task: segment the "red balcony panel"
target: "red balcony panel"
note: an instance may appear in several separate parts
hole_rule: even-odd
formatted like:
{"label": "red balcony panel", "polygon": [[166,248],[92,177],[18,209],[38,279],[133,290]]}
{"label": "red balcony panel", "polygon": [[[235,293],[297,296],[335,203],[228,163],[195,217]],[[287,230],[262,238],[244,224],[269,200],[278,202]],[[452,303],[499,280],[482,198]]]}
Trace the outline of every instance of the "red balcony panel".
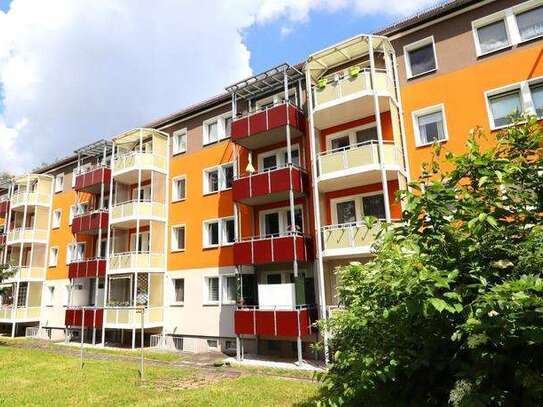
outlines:
{"label": "red balcony panel", "polygon": [[295,166],[290,166],[247,176],[233,180],[233,199],[238,202],[248,205],[261,205],[267,203],[277,202],[283,200],[288,199],[288,193],[292,189],[296,197],[308,193],[309,183],[309,178],[307,173],[300,168]]}
{"label": "red balcony panel", "polygon": [[105,276],[106,266],[106,259],[89,259],[70,263],[69,268],[69,278],[90,278],[101,277]]}
{"label": "red balcony panel", "polygon": [[9,201],[7,200],[3,200],[5,201],[0,201],[0,216],[4,217],[7,213],[9,209]]}
{"label": "red balcony panel", "polygon": [[1,246],[5,245],[6,241],[6,235],[4,234],[0,234],[0,246]]}
{"label": "red balcony panel", "polygon": [[245,309],[240,309],[235,311],[234,320],[234,328],[236,335],[246,335],[269,336],[286,337],[309,336],[317,330],[312,326],[317,318],[317,313],[312,309],[290,310],[279,310],[275,311],[271,310]]}
{"label": "red balcony panel", "polygon": [[[81,326],[83,322],[85,328],[101,328],[103,324],[103,309],[91,309],[87,310],[77,309],[67,309],[65,313],[65,325],[70,326],[76,328]],[[83,319],[83,311],[84,313],[84,322]]]}
{"label": "red balcony panel", "polygon": [[302,111],[290,104],[287,105],[283,103],[262,111],[256,112],[244,117],[235,119],[232,125],[231,136],[233,141],[246,147],[251,148],[257,148],[277,143],[284,139],[285,133],[280,131],[276,131],[287,125],[296,130],[298,134],[291,134],[292,138],[298,136],[304,132],[305,128],[305,119]]}
{"label": "red balcony panel", "polygon": [[81,233],[85,233],[94,234],[100,229],[107,229],[108,225],[108,211],[97,211],[95,212],[85,213],[85,214],[76,216],[72,221],[72,225],[71,229],[73,234]]}
{"label": "red balcony panel", "polygon": [[264,238],[238,242],[234,243],[234,262],[238,265],[252,265],[267,264],[279,262],[290,262],[296,260],[303,262],[312,261],[313,257],[312,243],[311,238],[300,235],[294,236],[287,236]]}
{"label": "red balcony panel", "polygon": [[76,176],[75,184],[74,188],[76,191],[99,192],[102,184],[105,184],[106,191],[108,189],[111,177],[111,169],[104,167],[98,167],[82,174]]}

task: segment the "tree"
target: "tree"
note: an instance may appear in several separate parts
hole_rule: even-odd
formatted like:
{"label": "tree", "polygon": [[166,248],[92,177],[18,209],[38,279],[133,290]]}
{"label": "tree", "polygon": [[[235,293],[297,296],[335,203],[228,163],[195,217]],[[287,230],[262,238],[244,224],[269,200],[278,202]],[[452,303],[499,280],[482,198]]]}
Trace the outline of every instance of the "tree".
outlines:
{"label": "tree", "polygon": [[446,156],[453,169],[446,173],[439,166],[440,146],[434,146],[434,159],[424,167],[423,175],[401,194],[405,204],[402,225],[388,228],[379,235],[375,256],[366,264],[353,263],[336,271],[342,284],[339,293],[341,308],[321,326],[329,331],[332,358],[329,370],[324,374],[322,399],[324,404],[387,405],[437,405],[472,406],[495,405],[543,405],[543,244],[543,171],[542,130],[535,118],[526,118],[526,122],[497,133],[496,147],[481,151],[479,141],[483,135],[479,129],[472,130],[464,154]]}

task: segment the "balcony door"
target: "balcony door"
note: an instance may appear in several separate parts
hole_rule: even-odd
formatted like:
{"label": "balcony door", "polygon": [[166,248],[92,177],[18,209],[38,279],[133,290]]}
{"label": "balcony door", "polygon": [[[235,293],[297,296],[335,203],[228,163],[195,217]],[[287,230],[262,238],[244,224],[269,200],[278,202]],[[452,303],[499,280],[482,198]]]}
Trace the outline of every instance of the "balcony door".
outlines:
{"label": "balcony door", "polygon": [[358,195],[335,199],[331,201],[332,213],[332,217],[334,224],[348,224],[362,221],[363,217],[370,216],[380,219],[384,219],[386,217],[385,212],[385,203],[383,193],[376,193],[369,195]]}
{"label": "balcony door", "polygon": [[[137,249],[138,246],[138,252],[150,252],[149,233],[150,232],[146,231],[144,232],[140,232],[139,235],[135,233],[132,234],[130,240],[130,251],[135,252]],[[136,241],[138,242],[137,248],[136,246]]]}
{"label": "balcony door", "polygon": [[295,219],[295,227],[291,227],[290,211],[288,207],[282,208],[271,211],[267,211],[261,215],[261,236],[264,237],[280,236],[285,235],[289,232],[296,231],[303,234],[303,212],[301,207],[296,207],[294,215]]}

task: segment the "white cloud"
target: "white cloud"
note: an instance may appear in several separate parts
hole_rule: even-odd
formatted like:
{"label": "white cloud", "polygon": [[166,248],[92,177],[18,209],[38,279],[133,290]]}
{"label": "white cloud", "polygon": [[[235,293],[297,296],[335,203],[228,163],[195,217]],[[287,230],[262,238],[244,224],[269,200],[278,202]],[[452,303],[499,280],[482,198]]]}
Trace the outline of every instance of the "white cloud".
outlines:
{"label": "white cloud", "polygon": [[243,41],[243,30],[254,24],[262,24],[279,19],[284,19],[282,35],[289,35],[296,23],[307,22],[312,11],[332,12],[351,8],[360,15],[381,12],[404,14],[429,3],[428,0],[389,0],[386,8],[380,0],[161,0],[151,2],[144,0],[13,0],[7,13],[0,12],[0,82],[4,96],[4,111],[0,113],[0,169],[15,172],[27,171],[38,164],[69,154],[76,148],[101,138],[108,138],[124,130],[140,125],[221,91],[228,84],[251,74],[249,62],[250,54]]}

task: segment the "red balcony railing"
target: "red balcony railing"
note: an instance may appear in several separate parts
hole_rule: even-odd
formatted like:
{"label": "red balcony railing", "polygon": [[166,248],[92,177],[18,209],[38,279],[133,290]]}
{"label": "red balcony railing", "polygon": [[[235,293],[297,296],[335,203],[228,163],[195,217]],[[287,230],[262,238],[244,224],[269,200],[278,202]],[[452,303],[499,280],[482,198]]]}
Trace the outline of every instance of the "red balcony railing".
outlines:
{"label": "red balcony railing", "polygon": [[265,203],[269,203],[288,199],[288,194],[291,189],[294,191],[295,197],[299,197],[307,192],[309,187],[309,178],[307,172],[296,166],[292,165],[284,167],[248,175],[235,179],[233,183],[233,199],[238,202],[249,205],[259,205]]}
{"label": "red balcony railing", "polygon": [[9,200],[3,200],[1,201],[0,202],[0,217],[4,217],[7,213],[9,209]]}
{"label": "red balcony railing", "polygon": [[107,167],[102,166],[98,166],[82,172],[76,176],[74,189],[77,191],[98,193],[101,189],[101,185],[104,184],[105,190],[108,191],[111,177],[111,169]]}
{"label": "red balcony railing", "polygon": [[[65,313],[65,325],[68,327],[75,327],[73,328],[81,327],[83,321],[85,328],[101,328],[103,324],[103,309],[87,309],[75,308],[73,309],[67,309]],[[83,319],[83,311],[84,313],[84,322]]]}
{"label": "red balcony railing", "polygon": [[295,232],[290,232],[284,235],[259,238],[252,238],[234,243],[234,262],[238,265],[253,265],[286,262],[291,262],[295,260],[305,262],[313,260],[313,251],[311,238]]}
{"label": "red balcony railing", "polygon": [[70,263],[69,266],[69,278],[90,278],[101,277],[105,276],[106,268],[106,260],[102,258],[94,258]]}
{"label": "red balcony railing", "polygon": [[234,318],[234,328],[236,335],[272,336],[281,337],[303,337],[308,336],[317,331],[313,325],[317,318],[317,313],[315,308],[301,307],[295,310],[263,310],[256,307],[240,307],[235,311]]}
{"label": "red balcony railing", "polygon": [[79,215],[75,216],[72,221],[71,229],[73,234],[81,233],[92,234],[97,233],[99,229],[107,230],[108,224],[108,219],[109,219],[107,210],[96,210],[98,211],[89,212]]}
{"label": "red balcony railing", "polygon": [[260,111],[255,112],[243,117],[235,118],[232,123],[231,135],[232,141],[251,149],[258,148],[284,141],[285,136],[282,128],[288,125],[296,131],[292,135],[293,138],[302,134],[305,129],[305,120],[303,112],[295,106],[289,103],[282,103]]}

